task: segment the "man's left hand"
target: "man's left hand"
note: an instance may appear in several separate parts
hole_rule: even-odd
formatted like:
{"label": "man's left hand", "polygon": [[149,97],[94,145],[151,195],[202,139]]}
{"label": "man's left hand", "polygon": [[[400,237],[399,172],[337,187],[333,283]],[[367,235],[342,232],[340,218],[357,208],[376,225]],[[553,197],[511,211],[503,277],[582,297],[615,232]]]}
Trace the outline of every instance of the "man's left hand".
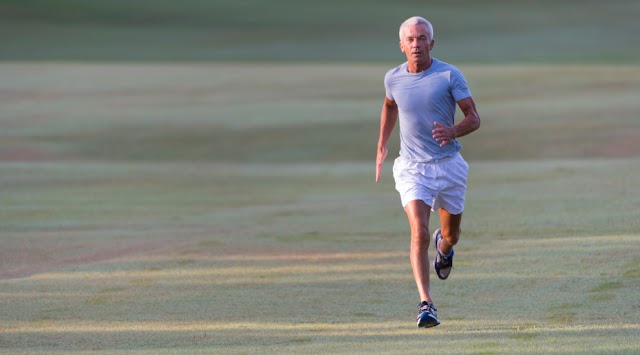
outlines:
{"label": "man's left hand", "polygon": [[440,147],[444,146],[452,140],[456,138],[456,129],[453,127],[447,127],[442,125],[436,122],[434,124],[436,128],[432,130],[433,135],[431,136],[438,142],[440,142]]}

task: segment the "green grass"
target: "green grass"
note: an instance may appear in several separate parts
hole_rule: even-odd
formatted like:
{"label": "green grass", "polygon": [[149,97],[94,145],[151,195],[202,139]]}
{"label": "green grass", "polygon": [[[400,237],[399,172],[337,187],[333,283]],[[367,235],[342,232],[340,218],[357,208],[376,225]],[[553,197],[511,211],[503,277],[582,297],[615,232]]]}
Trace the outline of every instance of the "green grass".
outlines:
{"label": "green grass", "polygon": [[[533,351],[538,352],[637,351],[638,311],[636,301],[639,279],[625,276],[640,249],[637,220],[608,212],[606,220],[616,227],[600,223],[602,209],[583,209],[599,201],[605,211],[611,196],[639,183],[638,159],[609,161],[595,160],[515,163],[505,162],[473,162],[471,186],[455,271],[447,282],[434,281],[433,292],[444,324],[429,331],[414,328],[413,320],[417,297],[407,257],[407,225],[388,177],[380,186],[372,182],[369,163],[268,166],[264,164],[189,163],[59,163],[1,164],[2,176],[22,181],[22,186],[11,184],[14,204],[3,206],[3,228],[2,269],[16,272],[0,281],[3,304],[0,338],[6,350],[87,351],[138,351],[206,350],[225,353],[322,352],[411,352],[425,341],[454,353]],[[532,207],[532,192],[522,186],[523,167],[542,174],[527,186],[553,189],[548,193],[537,193],[535,201],[549,208]],[[628,184],[601,189],[598,181],[610,178],[612,170],[633,177]],[[590,192],[581,199],[572,199],[575,184]],[[556,175],[555,170],[578,164],[581,169]],[[38,215],[49,213],[49,222],[27,215],[26,210]],[[497,179],[501,179],[501,197],[492,194]],[[79,186],[73,192],[59,187],[66,184]],[[561,219],[555,206],[561,206],[566,219]],[[54,222],[64,219],[65,223],[53,229]]]}

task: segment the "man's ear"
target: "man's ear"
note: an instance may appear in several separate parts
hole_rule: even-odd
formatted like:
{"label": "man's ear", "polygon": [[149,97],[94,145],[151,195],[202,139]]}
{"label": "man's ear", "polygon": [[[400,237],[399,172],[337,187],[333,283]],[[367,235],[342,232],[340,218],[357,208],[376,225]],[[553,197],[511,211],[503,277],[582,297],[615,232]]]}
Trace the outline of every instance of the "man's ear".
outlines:
{"label": "man's ear", "polygon": [[435,42],[432,38],[430,45],[430,49],[428,50],[432,50],[434,46]]}
{"label": "man's ear", "polygon": [[400,41],[399,44],[401,51],[402,52],[404,53],[405,51],[402,44],[402,41]]}

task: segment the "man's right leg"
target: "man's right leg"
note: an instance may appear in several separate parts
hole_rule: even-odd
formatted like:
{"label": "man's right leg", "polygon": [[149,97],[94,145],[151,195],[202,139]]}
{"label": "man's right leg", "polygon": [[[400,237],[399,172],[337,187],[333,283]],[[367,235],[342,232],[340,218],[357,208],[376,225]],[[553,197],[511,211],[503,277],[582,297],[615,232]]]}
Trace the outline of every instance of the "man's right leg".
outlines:
{"label": "man's right leg", "polygon": [[419,307],[418,324],[419,327],[430,327],[438,325],[440,323],[435,312],[429,292],[429,264],[428,251],[430,240],[429,227],[430,207],[423,200],[411,200],[405,207],[411,229],[411,234],[410,257],[413,273],[421,300]]}
{"label": "man's right leg", "polygon": [[429,263],[428,250],[430,242],[429,226],[430,208],[423,200],[412,200],[404,207],[410,224],[411,233],[410,256],[411,264],[421,301],[432,302],[429,292]]}

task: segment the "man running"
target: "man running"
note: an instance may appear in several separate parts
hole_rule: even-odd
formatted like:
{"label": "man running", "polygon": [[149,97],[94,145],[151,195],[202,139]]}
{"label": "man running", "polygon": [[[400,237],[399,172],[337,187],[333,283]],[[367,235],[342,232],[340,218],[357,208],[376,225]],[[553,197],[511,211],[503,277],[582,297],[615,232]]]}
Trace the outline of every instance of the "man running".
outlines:
{"label": "man running", "polygon": [[[441,227],[433,233],[436,250],[434,264],[435,272],[440,279],[447,279],[452,268],[454,252],[453,247],[459,241],[461,220],[465,197],[468,169],[468,165],[460,154],[461,146],[456,139],[477,130],[480,125],[480,119],[465,79],[461,72],[454,66],[431,57],[430,53],[434,45],[432,24],[422,17],[411,17],[400,26],[400,49],[406,56],[406,62],[386,73],[384,80],[386,95],[382,110],[376,164],[376,181],[379,181],[383,164],[388,152],[386,145],[399,117],[401,146],[400,155],[394,162],[393,173],[397,189],[408,218],[411,232],[410,259],[420,298],[417,327],[432,327],[440,324],[429,290],[429,264],[428,250],[430,242],[429,221],[431,211],[439,211]],[[460,107],[465,117],[458,124],[454,124],[456,104]]]}

